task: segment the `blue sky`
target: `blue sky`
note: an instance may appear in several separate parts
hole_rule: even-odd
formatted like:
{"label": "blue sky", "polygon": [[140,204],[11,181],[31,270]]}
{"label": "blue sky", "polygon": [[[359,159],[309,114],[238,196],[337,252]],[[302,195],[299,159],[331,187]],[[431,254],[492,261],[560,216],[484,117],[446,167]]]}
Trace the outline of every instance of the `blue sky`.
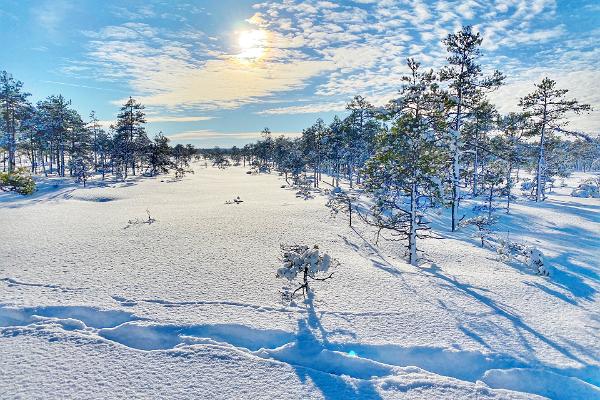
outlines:
{"label": "blue sky", "polygon": [[[595,1],[508,0],[426,1],[357,0],[351,1],[220,1],[0,0],[0,67],[24,82],[34,101],[59,92],[73,101],[73,106],[85,117],[94,109],[105,125],[114,119],[121,101],[131,95],[147,106],[149,135],[162,131],[175,141],[203,146],[243,144],[255,140],[265,126],[277,134],[296,135],[320,116],[328,121],[336,114],[344,114],[344,104],[358,93],[377,105],[385,103],[397,92],[407,56],[415,57],[428,67],[440,67],[446,54],[439,40],[465,23],[472,25],[484,35],[483,62],[486,69],[498,68],[509,77],[507,84],[491,96],[502,112],[515,110],[520,97],[531,91],[533,83],[546,76],[556,79],[560,87],[571,89],[571,94],[600,110],[600,5]],[[574,120],[571,127],[597,134],[600,130],[600,111]]]}

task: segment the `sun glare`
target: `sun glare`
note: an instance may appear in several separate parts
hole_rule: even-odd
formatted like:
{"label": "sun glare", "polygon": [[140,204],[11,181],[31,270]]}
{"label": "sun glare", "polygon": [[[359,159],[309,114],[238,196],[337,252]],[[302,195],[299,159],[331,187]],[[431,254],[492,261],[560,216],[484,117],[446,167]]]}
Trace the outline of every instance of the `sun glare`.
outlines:
{"label": "sun glare", "polygon": [[238,32],[238,40],[239,52],[237,56],[240,60],[248,62],[257,60],[263,57],[266,49],[266,42],[267,36],[265,30],[246,30]]}

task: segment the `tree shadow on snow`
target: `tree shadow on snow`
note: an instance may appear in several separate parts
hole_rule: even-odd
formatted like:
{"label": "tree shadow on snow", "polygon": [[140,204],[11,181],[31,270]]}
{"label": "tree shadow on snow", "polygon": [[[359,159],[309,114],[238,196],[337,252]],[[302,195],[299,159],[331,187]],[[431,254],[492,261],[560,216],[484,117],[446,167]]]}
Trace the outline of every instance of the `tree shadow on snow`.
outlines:
{"label": "tree shadow on snow", "polygon": [[[588,367],[588,364],[571,351],[568,347],[553,340],[526,324],[516,313],[511,307],[494,300],[484,295],[485,289],[468,284],[460,282],[454,277],[447,276],[438,268],[422,270],[431,276],[444,282],[447,287],[475,300],[489,308],[494,314],[503,318],[509,322],[517,333],[518,339],[534,358],[536,351],[529,341],[525,334],[530,335],[566,357],[583,365]],[[467,334],[480,343],[485,343],[484,339],[476,334],[474,331],[469,330]],[[583,353],[593,358],[593,355],[586,349]],[[580,352],[582,349],[575,349]]]}
{"label": "tree shadow on snow", "polygon": [[295,349],[304,360],[300,365],[290,362],[301,382],[306,383],[312,382],[320,391],[324,398],[332,400],[343,399],[370,399],[377,400],[382,398],[369,378],[388,375],[392,372],[387,366],[372,366],[373,362],[361,359],[352,355],[330,350],[332,346],[328,339],[329,335],[335,333],[349,333],[341,330],[332,332],[326,331],[322,324],[315,308],[312,294],[305,300],[306,317],[298,320],[297,338],[294,344]]}

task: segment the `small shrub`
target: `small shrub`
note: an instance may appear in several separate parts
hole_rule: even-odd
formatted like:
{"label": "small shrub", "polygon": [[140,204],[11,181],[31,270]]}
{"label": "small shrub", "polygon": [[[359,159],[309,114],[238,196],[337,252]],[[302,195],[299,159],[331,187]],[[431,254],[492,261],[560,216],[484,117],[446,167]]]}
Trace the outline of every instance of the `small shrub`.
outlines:
{"label": "small shrub", "polygon": [[30,195],[34,193],[36,189],[36,185],[34,180],[28,172],[26,168],[19,168],[15,171],[10,173],[0,173],[0,189],[6,191],[14,191],[20,194],[25,195]]}
{"label": "small shrub", "polygon": [[308,279],[322,281],[332,278],[333,272],[326,276],[322,277],[318,277],[319,273],[327,273],[332,266],[337,265],[337,261],[332,259],[327,253],[319,254],[319,249],[317,245],[312,248],[301,245],[280,245],[283,253],[282,265],[277,271],[277,277],[286,279],[291,282],[295,280],[299,275],[302,277],[302,284],[298,287],[290,294],[286,296],[291,300],[296,293],[301,290],[304,295],[309,294],[310,288]]}
{"label": "small shrub", "polygon": [[600,178],[595,179],[593,178],[589,178],[580,183],[577,188],[572,191],[571,196],[575,197],[584,198],[600,198]]}

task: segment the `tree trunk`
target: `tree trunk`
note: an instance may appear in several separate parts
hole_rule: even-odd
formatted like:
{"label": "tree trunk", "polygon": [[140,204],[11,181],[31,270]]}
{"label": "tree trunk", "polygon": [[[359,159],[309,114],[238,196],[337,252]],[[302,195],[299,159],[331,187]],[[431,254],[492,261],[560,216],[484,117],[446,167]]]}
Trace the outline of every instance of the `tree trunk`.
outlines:
{"label": "tree trunk", "polygon": [[536,197],[535,201],[538,202],[540,201],[543,195],[542,174],[543,170],[544,158],[545,132],[547,114],[547,110],[546,99],[544,102],[543,116],[540,141],[538,158],[537,162],[536,193]]}
{"label": "tree trunk", "polygon": [[411,184],[411,196],[410,219],[409,244],[409,260],[411,265],[417,266],[417,249],[416,245],[417,235],[417,224],[416,217],[417,219],[416,190],[416,183]]}

